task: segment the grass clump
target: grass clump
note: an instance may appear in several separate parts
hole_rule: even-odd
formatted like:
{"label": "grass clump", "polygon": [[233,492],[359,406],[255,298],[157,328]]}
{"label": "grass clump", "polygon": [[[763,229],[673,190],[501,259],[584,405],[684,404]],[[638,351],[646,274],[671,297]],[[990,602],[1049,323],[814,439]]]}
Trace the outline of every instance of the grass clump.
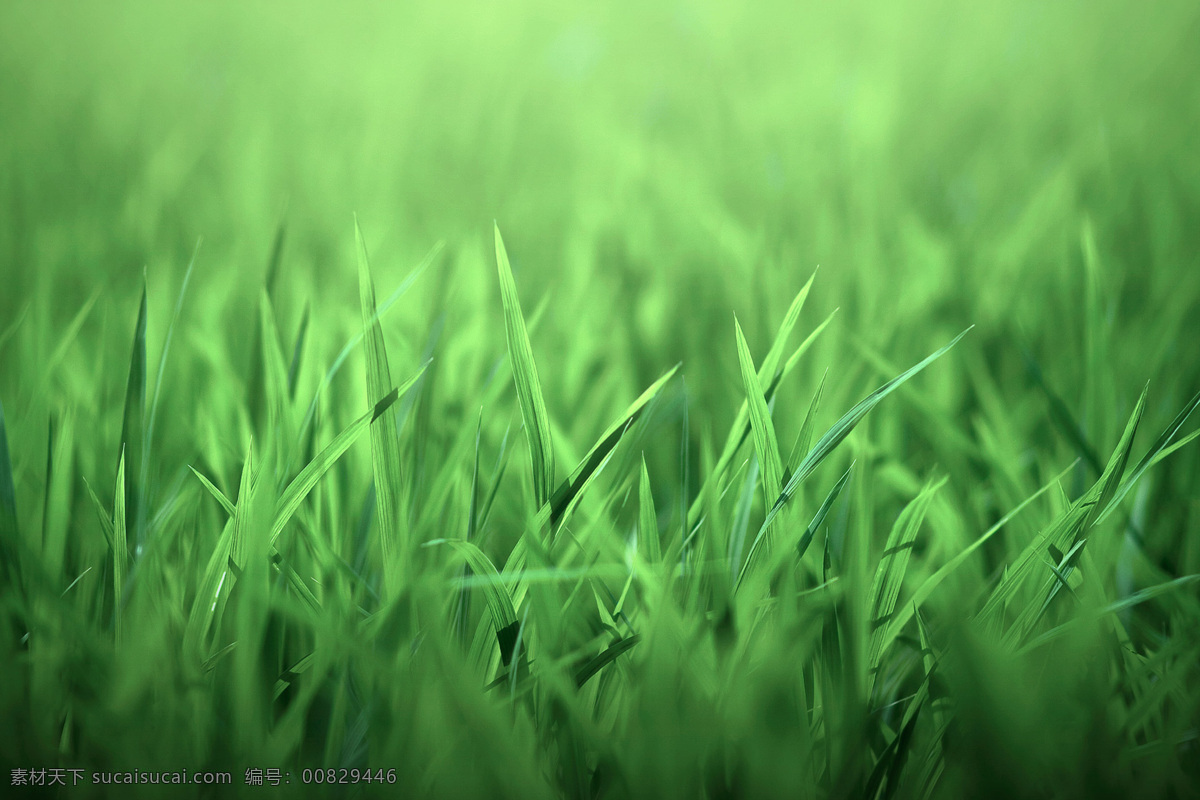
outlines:
{"label": "grass clump", "polygon": [[[1195,123],[1192,7],[950,9],[928,2],[826,9],[678,7],[564,10],[533,0],[498,16],[473,8],[299,9],[287,17],[222,3],[168,15],[138,6],[99,16],[31,5],[0,10],[0,502],[0,780],[12,792],[108,797],[112,774],[135,777],[121,792],[157,798],[164,775],[186,774],[174,794],[562,798],[1186,798],[1200,790],[1199,368]],[[218,788],[195,774],[230,775]]]}

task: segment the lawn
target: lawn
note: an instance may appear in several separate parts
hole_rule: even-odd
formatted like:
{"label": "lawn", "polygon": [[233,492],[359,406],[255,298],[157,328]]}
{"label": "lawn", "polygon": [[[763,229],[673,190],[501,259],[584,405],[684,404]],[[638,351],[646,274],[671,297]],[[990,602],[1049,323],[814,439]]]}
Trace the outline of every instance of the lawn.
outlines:
{"label": "lawn", "polygon": [[551,798],[1185,798],[1200,795],[1200,417],[1200,13],[1194,3],[720,3],[511,3],[13,3],[0,6],[0,777],[4,796]]}

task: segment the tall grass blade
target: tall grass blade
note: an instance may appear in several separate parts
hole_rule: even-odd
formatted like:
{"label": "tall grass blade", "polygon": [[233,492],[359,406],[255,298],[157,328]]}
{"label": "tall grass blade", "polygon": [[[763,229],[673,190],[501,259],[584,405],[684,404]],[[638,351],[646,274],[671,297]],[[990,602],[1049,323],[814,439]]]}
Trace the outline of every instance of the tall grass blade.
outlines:
{"label": "tall grass blade", "polygon": [[[389,406],[371,425],[371,451],[376,490],[376,504],[384,577],[385,597],[399,590],[398,581],[408,575],[409,548],[406,534],[400,529],[403,521],[401,459],[396,410]],[[366,351],[366,384],[369,397],[383,397],[393,386],[382,328],[377,317],[374,285],[372,281],[365,242],[356,216],[355,233],[360,295]]]}
{"label": "tall grass blade", "polygon": [[517,393],[530,451],[535,502],[539,508],[550,501],[555,471],[554,458],[548,417],[532,349],[521,310],[519,298],[504,244],[497,224],[494,228],[495,250],[503,303],[506,339]]}
{"label": "tall grass blade", "polygon": [[641,460],[641,469],[639,483],[639,511],[638,526],[639,544],[642,548],[648,562],[654,565],[659,564],[662,560],[661,542],[651,484],[644,456]]}
{"label": "tall grass blade", "polygon": [[122,621],[125,596],[125,580],[128,563],[127,524],[125,494],[126,472],[123,452],[118,468],[114,498],[113,529],[113,553],[114,631],[115,639],[118,644],[122,641]]}
{"label": "tall grass blade", "polygon": [[783,469],[777,438],[769,409],[746,341],[740,325],[735,318],[735,329],[740,368],[748,405],[755,450],[762,468],[764,483],[765,506],[769,507],[778,496],[783,487],[782,473]]}
{"label": "tall grass blade", "polygon": [[873,674],[877,671],[881,660],[886,632],[884,628],[891,620],[916,538],[934,496],[946,483],[949,478],[943,478],[936,483],[928,483],[917,497],[907,505],[898,518],[890,534],[882,557],[875,573],[871,594],[872,599],[870,617],[871,638],[869,646],[868,670]]}
{"label": "tall grass blade", "polygon": [[145,416],[147,369],[146,362],[147,291],[144,275],[142,291],[134,334],[125,397],[122,426],[118,448],[121,460],[119,466],[124,465],[125,475],[124,500],[127,516],[132,524],[135,542],[141,544],[145,516],[141,498],[144,452],[143,448]]}

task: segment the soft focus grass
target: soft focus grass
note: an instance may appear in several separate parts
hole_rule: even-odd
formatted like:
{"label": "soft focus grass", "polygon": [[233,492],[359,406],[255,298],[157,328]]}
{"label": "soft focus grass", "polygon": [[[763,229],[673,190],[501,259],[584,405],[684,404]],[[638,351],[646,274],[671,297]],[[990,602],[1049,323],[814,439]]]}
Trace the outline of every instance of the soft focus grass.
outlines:
{"label": "soft focus grass", "polygon": [[1006,4],[992,8],[920,0],[901,4],[316,5],[7,3],[0,11],[0,687],[2,781],[16,768],[233,771],[238,795],[246,768],[303,768],[394,769],[404,795],[546,797],[1190,797],[1200,786],[1200,505],[1200,454],[1189,415],[1200,387],[1199,13],[1188,3]]}

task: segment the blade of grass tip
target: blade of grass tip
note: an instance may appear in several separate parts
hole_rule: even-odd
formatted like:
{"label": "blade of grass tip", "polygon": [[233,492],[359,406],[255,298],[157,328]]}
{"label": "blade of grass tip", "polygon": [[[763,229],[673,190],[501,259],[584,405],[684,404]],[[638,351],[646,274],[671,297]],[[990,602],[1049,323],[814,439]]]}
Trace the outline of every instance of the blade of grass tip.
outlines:
{"label": "blade of grass tip", "polygon": [[595,444],[568,478],[561,483],[550,499],[550,521],[555,527],[559,524],[567,507],[576,500],[594,473],[618,445],[625,434],[640,417],[650,402],[657,397],[662,388],[677,372],[681,367],[677,364],[646,389],[601,435]]}
{"label": "blade of grass tip", "polygon": [[[401,458],[395,408],[390,406],[371,424],[372,465],[376,488],[376,509],[379,527],[384,576],[385,601],[398,587],[397,580],[408,575],[408,544],[400,526],[405,516],[401,509]],[[366,384],[369,397],[382,397],[393,387],[382,328],[376,316],[377,312],[373,281],[371,277],[366,246],[357,217],[355,217],[355,236],[367,366]]]}
{"label": "blade of grass tip", "polygon": [[[320,397],[336,376],[347,359],[364,337],[364,330],[359,330],[344,345],[325,374],[309,405],[299,429],[301,439],[309,430],[315,417]],[[443,241],[438,241],[420,262],[378,308],[370,322],[381,321],[390,309],[409,289],[437,258],[446,245]]]}
{"label": "blade of grass tip", "polygon": [[193,467],[189,466],[189,468],[195,476],[199,479],[201,483],[218,502],[230,517],[235,513],[235,506],[233,502],[229,500],[227,496],[205,476]]}
{"label": "blade of grass tip", "polygon": [[790,499],[803,481],[807,479],[824,460],[883,399],[954,347],[974,326],[970,326],[949,343],[933,353],[920,362],[875,390],[842,416],[817,442],[797,467],[778,498],[768,513],[750,549],[747,559],[747,565],[752,561],[770,524]]}
{"label": "blade of grass tip", "polygon": [[[816,416],[819,410],[829,371],[827,367],[824,373],[811,402],[800,430],[786,463],[788,465],[797,463],[803,454],[808,452],[811,446]],[[792,471],[785,464],[785,481],[790,480]]]}
{"label": "blade of grass tip", "polygon": [[288,394],[289,400],[295,400],[296,384],[300,369],[303,350],[309,323],[311,306],[306,301],[299,326],[287,375]]}
{"label": "blade of grass tip", "polygon": [[376,403],[373,409],[353,422],[316,456],[289,484],[280,496],[271,533],[271,541],[273,545],[309,493],[329,469],[372,424],[383,416],[394,404],[400,395],[414,385],[424,370],[423,366],[416,374],[408,379],[401,387],[394,389]]}
{"label": "blade of grass tip", "polygon": [[[250,361],[248,366],[247,387],[247,396],[248,404],[256,429],[259,424],[264,411],[263,404],[264,385],[263,380],[265,365],[262,358],[262,344],[261,317],[251,332]],[[266,271],[262,288],[267,294],[273,306],[276,299],[276,289],[286,235],[286,224],[282,219],[276,229],[268,259]]]}
{"label": "blade of grass tip", "polygon": [[99,498],[91,487],[85,477],[83,481],[96,512],[101,525],[102,532],[105,537],[108,547],[115,549],[114,533],[112,520]]}
{"label": "blade of grass tip", "polygon": [[1192,414],[1200,404],[1200,393],[1197,392],[1151,446],[1145,455],[1131,472],[1129,476],[1115,492],[1096,521],[1097,525],[1103,523],[1118,506],[1131,489],[1137,484],[1145,472],[1175,450],[1196,438],[1200,432],[1193,433],[1169,449],[1168,446]]}
{"label": "blade of grass tip", "polygon": [[910,602],[898,610],[888,625],[882,644],[884,648],[890,645],[899,635],[912,616],[913,610],[919,607],[948,576],[952,573],[971,555],[1034,501],[1059,483],[1076,468],[1078,459],[1069,465],[1008,513],[973,543],[941,567],[932,575],[914,592]]}
{"label": "blade of grass tip", "polygon": [[767,354],[764,358],[758,373],[759,382],[768,385],[775,377],[787,343],[796,325],[817,273],[815,268],[809,279],[792,301],[777,332],[776,336]]}
{"label": "blade of grass tip", "polygon": [[514,379],[529,446],[532,466],[535,501],[539,508],[550,500],[554,476],[554,458],[548,417],[531,346],[521,309],[514,278],[498,225],[494,225],[495,250],[502,296],[506,337]]}
{"label": "blade of grass tip", "polygon": [[11,583],[19,592],[23,593],[23,577],[18,557],[20,551],[18,523],[14,480],[8,444],[3,404],[0,402],[0,556],[3,560]]}
{"label": "blade of grass tip", "polygon": [[126,525],[125,483],[126,475],[124,453],[122,453],[118,468],[114,500],[113,529],[113,554],[114,568],[113,577],[114,599],[114,631],[115,639],[118,644],[122,641],[122,614],[124,599],[124,587],[128,556]]}
{"label": "blade of grass tip", "polygon": [[656,512],[644,453],[641,460],[641,469],[639,487],[639,519],[638,526],[639,538],[648,562],[653,565],[659,564],[662,559],[661,544]]}
{"label": "blade of grass tip", "polygon": [[[746,438],[751,434],[748,403],[743,400],[716,464],[714,479],[719,482],[725,475]],[[801,344],[789,357],[782,368],[776,371],[765,391],[766,402],[770,403],[783,380],[788,377],[813,343],[832,321],[837,312],[836,308]],[[687,516],[688,526],[695,527],[704,506],[704,496],[710,487],[704,483],[690,506]],[[766,381],[765,370],[760,370],[760,384]]]}
{"label": "blade of grass tip", "polygon": [[[231,567],[241,568],[234,556],[238,522],[236,506],[233,515],[228,519],[209,559],[197,588],[197,592],[190,611],[184,634],[185,651],[192,657],[203,660],[204,656],[205,641],[222,604],[222,599],[228,597],[234,578]],[[251,446],[243,463],[239,486],[239,503],[250,496],[249,488],[253,463]],[[244,546],[238,542],[237,551]]]}
{"label": "blade of grass tip", "polygon": [[893,616],[903,580],[917,535],[923,523],[934,495],[947,483],[948,479],[944,477],[940,481],[928,483],[917,496],[905,508],[897,519],[888,538],[883,555],[876,569],[872,590],[871,633],[868,668],[872,675],[876,674],[884,651],[885,627]]}
{"label": "blade of grass tip", "polygon": [[827,495],[797,544],[797,560],[802,558],[811,544],[816,532],[824,522],[830,510],[840,495],[850,478],[854,467],[854,462],[839,479]]}
{"label": "blade of grass tip", "polygon": [[122,427],[118,448],[121,454],[120,467],[124,468],[126,477],[124,502],[128,519],[133,522],[134,540],[140,546],[144,519],[140,496],[141,489],[140,478],[143,473],[143,436],[145,419],[147,292],[145,278],[143,274],[142,290],[134,336],[126,390]]}
{"label": "blade of grass tip", "polygon": [[[153,441],[166,364],[170,351],[174,333],[181,315],[183,305],[193,273],[197,257],[203,242],[203,237],[199,237],[184,275],[171,320],[168,326],[156,374],[155,386],[150,405],[146,427],[145,452],[150,454],[153,450]],[[142,483],[145,484],[148,476],[146,472],[148,464],[144,461],[142,467]]]}
{"label": "blade of grass tip", "polygon": [[491,560],[478,546],[466,541],[448,539],[443,541],[461,555],[476,574],[486,581],[483,586],[487,603],[497,635],[501,640],[501,652],[506,667],[512,656],[511,641],[507,649],[501,633],[507,630],[517,622],[514,604],[499,572]]}
{"label": "blade of grass tip", "polygon": [[769,508],[778,496],[783,487],[782,474],[782,463],[777,439],[770,413],[747,343],[739,323],[735,316],[735,330],[740,369],[747,399],[755,450],[762,468],[764,483],[764,506]]}

